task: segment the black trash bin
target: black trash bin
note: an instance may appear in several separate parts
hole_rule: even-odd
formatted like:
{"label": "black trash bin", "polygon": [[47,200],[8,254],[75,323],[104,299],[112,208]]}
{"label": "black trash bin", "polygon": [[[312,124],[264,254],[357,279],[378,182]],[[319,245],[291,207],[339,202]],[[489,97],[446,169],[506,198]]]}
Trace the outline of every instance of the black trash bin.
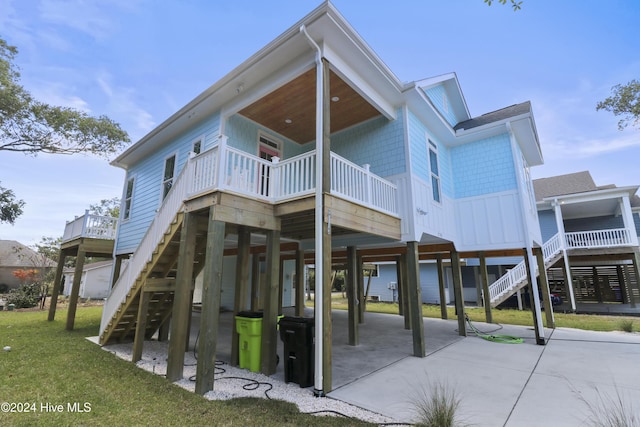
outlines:
{"label": "black trash bin", "polygon": [[314,319],[310,318],[285,316],[279,321],[280,335],[284,345],[284,370],[286,383],[292,382],[297,383],[303,388],[312,386],[314,381],[314,371],[313,367],[314,363]]}

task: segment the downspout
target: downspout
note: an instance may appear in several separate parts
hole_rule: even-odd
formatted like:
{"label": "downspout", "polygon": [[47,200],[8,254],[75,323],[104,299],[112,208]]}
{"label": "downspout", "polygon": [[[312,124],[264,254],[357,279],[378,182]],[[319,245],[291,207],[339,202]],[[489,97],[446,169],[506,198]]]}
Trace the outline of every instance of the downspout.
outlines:
{"label": "downspout", "polygon": [[[545,345],[544,326],[542,320],[542,316],[540,300],[536,278],[536,263],[534,262],[533,247],[529,232],[528,222],[526,216],[527,206],[522,196],[524,188],[520,172],[516,169],[516,178],[519,196],[523,229],[526,247],[526,252],[525,256],[529,259],[529,275],[534,283],[530,283],[533,295],[532,294],[530,300],[533,304],[533,306],[536,316],[536,328],[539,338],[538,345]],[[516,144],[510,122],[506,122],[506,127],[509,135],[513,158],[515,167],[519,162],[516,153]]]}
{"label": "downspout", "polygon": [[322,172],[323,148],[323,87],[324,83],[322,65],[321,50],[317,43],[311,38],[306,29],[305,25],[301,25],[300,32],[305,36],[316,53],[315,57],[316,65],[316,156],[315,221],[315,299],[314,307],[315,321],[315,335],[321,339],[315,339],[314,362],[314,396],[324,396],[323,383],[323,349],[324,345],[323,338],[324,323],[322,306],[323,298],[323,285],[324,281],[322,263],[324,250],[323,245],[323,190],[322,186],[323,178]]}

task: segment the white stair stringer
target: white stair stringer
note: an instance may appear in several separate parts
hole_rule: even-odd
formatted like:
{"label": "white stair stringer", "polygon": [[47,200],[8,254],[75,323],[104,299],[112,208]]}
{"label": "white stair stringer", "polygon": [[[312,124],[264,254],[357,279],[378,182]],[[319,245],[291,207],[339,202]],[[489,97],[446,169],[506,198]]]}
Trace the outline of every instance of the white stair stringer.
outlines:
{"label": "white stair stringer", "polygon": [[162,243],[165,234],[172,224],[177,215],[183,208],[183,203],[188,193],[188,188],[191,162],[187,162],[168,193],[141,241],[121,273],[104,305],[99,333],[102,342],[106,341],[103,336],[104,332],[117,315],[122,305],[126,303],[127,299],[135,297],[136,292],[131,292],[132,288],[151,260],[158,245]]}
{"label": "white stair stringer", "polygon": [[[523,260],[512,269],[489,286],[490,302],[492,307],[495,307],[503,302],[516,292],[528,284],[528,281],[525,261]],[[556,262],[562,255],[562,240],[559,232],[546,242],[542,247],[545,268],[547,268]],[[536,277],[538,277],[539,273],[538,269],[535,265]]]}

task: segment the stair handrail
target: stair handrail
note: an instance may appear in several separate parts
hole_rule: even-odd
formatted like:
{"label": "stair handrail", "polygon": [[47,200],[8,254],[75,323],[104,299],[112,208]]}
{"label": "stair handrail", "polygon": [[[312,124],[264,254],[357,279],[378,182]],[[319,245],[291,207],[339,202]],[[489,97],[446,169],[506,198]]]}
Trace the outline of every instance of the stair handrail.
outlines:
{"label": "stair handrail", "polygon": [[[526,262],[523,260],[504,275],[489,286],[490,299],[492,302],[511,290],[519,283],[527,279]],[[542,251],[545,265],[557,255],[563,249],[563,240],[561,234],[557,233],[544,243],[542,247]],[[537,274],[537,264],[535,267]]]}
{"label": "stair handrail", "polygon": [[186,197],[193,169],[193,162],[187,161],[163,201],[141,241],[129,260],[128,266],[122,273],[113,287],[109,296],[104,305],[102,319],[100,327],[100,336],[104,331],[108,323],[116,313],[119,307],[126,299],[129,291],[144,268],[147,262],[151,260],[155,249],[183,204]]}

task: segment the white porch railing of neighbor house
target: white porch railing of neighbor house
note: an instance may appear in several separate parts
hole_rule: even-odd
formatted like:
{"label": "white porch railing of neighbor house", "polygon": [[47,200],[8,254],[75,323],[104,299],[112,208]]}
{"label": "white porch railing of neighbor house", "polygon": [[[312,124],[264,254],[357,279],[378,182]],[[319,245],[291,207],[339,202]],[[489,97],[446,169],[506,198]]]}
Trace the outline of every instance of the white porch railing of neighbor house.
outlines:
{"label": "white porch railing of neighbor house", "polygon": [[91,214],[86,210],[85,214],[66,224],[62,240],[63,243],[77,238],[84,237],[109,240],[114,240],[116,236],[116,232],[118,220],[116,218]]}
{"label": "white porch railing of neighbor house", "polygon": [[590,231],[570,232],[565,232],[565,237],[567,249],[585,249],[623,246],[627,246],[632,244],[631,235],[629,230],[624,228],[620,229],[594,230]]}
{"label": "white porch railing of neighbor house", "polygon": [[[313,193],[316,183],[315,150],[283,161],[275,158],[271,162],[221,144],[194,157],[189,161],[195,165],[192,183],[189,193],[191,197],[215,189],[226,189],[266,201],[277,202]],[[371,173],[367,165],[361,167],[331,152],[331,193],[352,201],[366,205],[391,214],[397,214],[397,186]]]}
{"label": "white porch railing of neighbor house", "polygon": [[120,306],[126,299],[129,291],[137,278],[143,270],[147,262],[151,261],[154,251],[171,224],[183,203],[194,167],[193,163],[187,163],[175,180],[171,188],[157,212],[151,224],[147,230],[135,252],[124,266],[118,279],[104,305],[100,330],[101,335],[108,322],[114,315]]}
{"label": "white porch railing of neighbor house", "polygon": [[[622,229],[597,230],[574,232],[566,232],[563,237],[560,233],[556,234],[543,245],[542,250],[545,262],[545,265],[557,255],[564,247],[568,250],[575,249],[588,249],[607,248],[625,246],[629,246],[633,244],[630,230],[622,228]],[[496,281],[489,286],[489,292],[492,301],[511,291],[515,287],[527,279],[527,274],[524,260]]]}

